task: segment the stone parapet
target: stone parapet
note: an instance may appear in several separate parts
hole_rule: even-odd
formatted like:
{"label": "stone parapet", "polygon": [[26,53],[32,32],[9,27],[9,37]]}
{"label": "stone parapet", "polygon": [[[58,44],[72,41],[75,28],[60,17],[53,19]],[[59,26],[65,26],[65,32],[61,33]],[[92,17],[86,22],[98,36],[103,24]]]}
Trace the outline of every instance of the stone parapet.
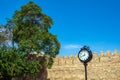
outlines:
{"label": "stone parapet", "polygon": [[[106,52],[106,56],[105,53],[101,51],[100,53],[100,57],[96,52],[93,53],[93,57],[91,61],[88,64],[88,80],[120,80],[120,55],[116,49],[113,54],[109,51]],[[84,68],[83,63],[80,62],[77,56],[76,56],[70,55],[72,56],[67,56],[57,57],[54,59],[54,63],[52,68],[50,69],[48,69],[48,78],[51,80],[84,80]]]}

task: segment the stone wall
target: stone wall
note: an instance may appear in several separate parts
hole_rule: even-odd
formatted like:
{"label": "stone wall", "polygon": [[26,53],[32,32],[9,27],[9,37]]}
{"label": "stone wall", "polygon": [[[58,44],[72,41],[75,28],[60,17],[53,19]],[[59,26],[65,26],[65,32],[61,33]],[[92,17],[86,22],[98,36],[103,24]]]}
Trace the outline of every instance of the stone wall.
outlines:
{"label": "stone wall", "polygon": [[[88,80],[120,80],[120,56],[117,50],[116,49],[112,55],[110,51],[107,51],[105,56],[105,53],[101,52],[100,51],[100,56],[97,55],[97,53],[93,53],[93,59],[89,62],[87,67],[88,75]],[[54,63],[51,69],[48,69],[48,80],[84,80],[84,67],[83,65],[79,60],[77,56],[72,56],[72,55],[70,56],[57,57],[54,59]]]}

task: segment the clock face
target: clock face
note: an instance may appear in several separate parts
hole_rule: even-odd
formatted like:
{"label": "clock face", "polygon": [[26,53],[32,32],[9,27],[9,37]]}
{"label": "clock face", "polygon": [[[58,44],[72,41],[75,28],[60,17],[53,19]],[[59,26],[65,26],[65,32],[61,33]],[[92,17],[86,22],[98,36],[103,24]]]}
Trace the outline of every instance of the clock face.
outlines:
{"label": "clock face", "polygon": [[86,61],[88,59],[89,55],[89,54],[87,50],[82,50],[79,54],[79,59],[83,61]]}

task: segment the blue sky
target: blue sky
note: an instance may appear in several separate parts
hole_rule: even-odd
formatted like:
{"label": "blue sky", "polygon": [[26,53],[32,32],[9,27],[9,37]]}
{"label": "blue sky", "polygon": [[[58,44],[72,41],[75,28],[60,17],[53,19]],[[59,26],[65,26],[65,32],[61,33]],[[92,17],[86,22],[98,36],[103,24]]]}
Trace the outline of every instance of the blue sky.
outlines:
{"label": "blue sky", "polygon": [[[109,50],[112,52],[116,49],[120,51],[120,0],[32,0],[36,3],[42,8],[43,12],[50,16],[54,21],[54,24],[50,30],[51,33],[56,34],[61,44],[61,48],[60,51],[59,56],[69,55],[71,54],[76,55],[80,49],[83,45],[88,45],[91,49],[93,52],[97,52],[99,53],[101,51],[107,52],[105,51]],[[15,10],[18,10],[24,4],[28,3],[29,0],[0,0],[0,24],[5,24],[6,22],[5,18],[11,18]]]}

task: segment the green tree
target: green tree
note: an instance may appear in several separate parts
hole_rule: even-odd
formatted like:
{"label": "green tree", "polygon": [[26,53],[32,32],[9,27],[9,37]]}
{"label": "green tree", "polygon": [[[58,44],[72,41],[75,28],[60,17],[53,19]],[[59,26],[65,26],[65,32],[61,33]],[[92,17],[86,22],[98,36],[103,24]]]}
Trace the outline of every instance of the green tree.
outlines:
{"label": "green tree", "polygon": [[0,47],[0,80],[10,80],[14,77],[24,76],[23,75],[25,74],[23,73],[28,73],[29,72],[31,74],[37,73],[38,71],[39,66],[40,66],[38,61],[33,61],[35,60],[31,61],[30,61],[23,59],[23,55],[20,55],[18,51],[16,50],[18,49],[14,49],[10,47],[6,46],[4,46],[4,45]]}
{"label": "green tree", "polygon": [[[40,60],[39,58],[39,60],[41,67],[43,67],[47,65],[49,69],[52,65],[53,61],[53,59],[59,52],[60,45],[55,35],[54,35],[49,32],[49,28],[50,30],[52,23],[53,25],[53,22],[51,18],[45,14],[43,14],[41,8],[33,2],[29,2],[28,4],[22,6],[21,9],[22,10],[17,10],[14,15],[12,20],[13,20],[16,27],[14,28],[13,33],[13,42],[18,44],[18,48],[19,52],[23,53],[21,54],[26,54],[25,57],[29,55],[29,53],[36,52],[44,56],[43,57],[42,56]],[[46,56],[49,56],[49,58],[47,57],[48,58],[48,63],[46,59],[45,59],[46,57]],[[42,54],[43,53],[45,54]]]}
{"label": "green tree", "polygon": [[18,44],[18,49],[21,53],[25,53],[28,54],[32,52],[36,52],[40,54],[43,53],[45,54],[43,55],[48,55],[50,58],[50,65],[51,63],[52,58],[54,58],[59,52],[60,44],[57,39],[55,35],[54,35],[49,32],[49,28],[51,28],[51,26],[53,23],[52,19],[48,16],[45,14],[43,14],[41,9],[38,5],[31,1],[27,4],[22,6],[20,10],[15,11],[15,15],[14,13],[12,21],[14,22],[15,27],[13,31],[13,42]]}
{"label": "green tree", "polygon": [[[31,1],[29,3],[22,6],[20,10],[16,10],[13,16],[13,18],[9,21],[13,21],[12,22],[8,22],[8,30],[10,27],[10,31],[12,31],[12,39],[11,39],[13,44],[12,48],[5,46],[1,46],[0,49],[0,70],[1,70],[0,74],[0,78],[4,80],[11,80],[12,77],[17,77],[30,74],[34,74],[38,72],[43,72],[44,68],[48,67],[49,68],[52,66],[53,62],[53,57],[54,59],[59,52],[60,46],[59,40],[58,42],[56,35],[51,34],[49,31],[53,22],[51,18],[45,14],[42,13],[42,9],[38,5]],[[30,53],[34,53],[37,52],[37,53],[42,56],[36,57],[33,60],[31,56],[30,58]],[[14,27],[11,27],[12,26]]]}

